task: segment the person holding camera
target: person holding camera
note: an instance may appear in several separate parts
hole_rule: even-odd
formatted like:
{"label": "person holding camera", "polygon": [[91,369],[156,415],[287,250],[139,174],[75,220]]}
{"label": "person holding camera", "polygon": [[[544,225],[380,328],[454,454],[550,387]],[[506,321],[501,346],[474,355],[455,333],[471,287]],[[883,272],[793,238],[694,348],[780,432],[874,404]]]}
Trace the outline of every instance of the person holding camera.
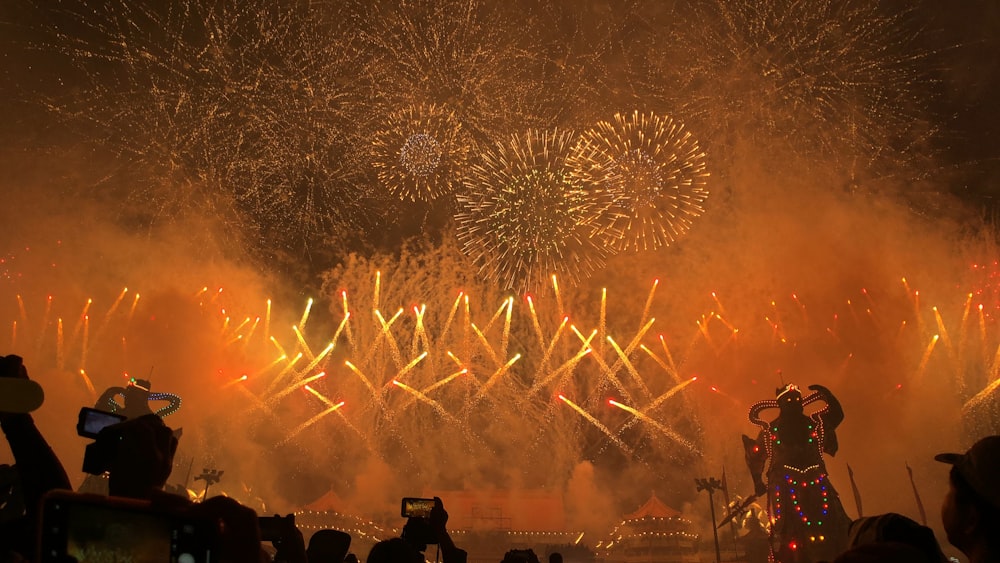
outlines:
{"label": "person holding camera", "polygon": [[437,544],[443,563],[467,563],[467,551],[456,547],[446,529],[448,514],[444,508],[442,500],[438,497],[433,497],[434,504],[428,516],[409,516],[400,537],[378,542],[368,554],[367,563],[423,563],[425,559],[424,552],[429,544]]}
{"label": "person holding camera", "polygon": [[[95,441],[87,446],[84,458],[84,471],[94,475],[108,474],[108,496],[57,491],[46,497],[42,517],[42,548],[45,553],[64,554],[60,562],[73,560],[70,553],[73,542],[90,545],[93,550],[149,549],[149,545],[162,544],[171,551],[162,553],[164,560],[231,563],[249,563],[269,561],[261,546],[261,529],[256,512],[232,499],[222,496],[209,498],[200,503],[192,503],[186,498],[162,491],[170,474],[178,442],[177,435],[155,414],[147,414],[103,427],[94,434],[84,433],[85,419],[82,413],[79,434],[94,437]],[[108,529],[127,530],[124,537],[149,536],[149,544],[122,545],[105,533]],[[297,535],[299,549],[290,544],[287,549],[286,563],[306,563],[301,535]],[[292,533],[299,534],[292,520],[291,531],[282,529],[281,538],[294,538]],[[87,528],[87,520],[106,519],[96,528]],[[74,519],[74,514],[95,516]]]}
{"label": "person holding camera", "polygon": [[178,441],[172,429],[166,426],[160,417],[154,414],[148,414],[105,427],[98,433],[94,442],[86,446],[83,467],[83,471],[92,475],[108,474],[108,492],[111,496],[150,500],[155,493],[162,491],[171,472]]}

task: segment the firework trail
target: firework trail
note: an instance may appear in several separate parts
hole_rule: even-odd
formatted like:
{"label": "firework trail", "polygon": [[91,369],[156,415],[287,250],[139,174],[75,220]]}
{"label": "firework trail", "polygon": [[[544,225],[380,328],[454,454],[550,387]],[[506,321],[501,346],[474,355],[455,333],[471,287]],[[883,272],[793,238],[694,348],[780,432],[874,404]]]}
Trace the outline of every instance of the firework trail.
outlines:
{"label": "firework trail", "polygon": [[702,205],[708,196],[706,155],[690,132],[681,124],[667,117],[635,111],[629,115],[615,114],[613,121],[602,121],[582,134],[580,142],[569,160],[570,166],[589,184],[595,176],[605,175],[615,198],[615,206],[621,214],[613,230],[621,233],[617,246],[619,250],[644,250],[653,249],[673,243],[689,229],[692,223],[703,211]]}
{"label": "firework trail", "polygon": [[374,136],[372,142],[372,164],[378,174],[380,182],[393,195],[405,200],[429,202],[439,197],[451,194],[461,182],[469,156],[471,140],[454,113],[441,108],[431,105],[407,108],[392,114],[386,119],[385,128]]}
{"label": "firework trail", "polygon": [[[330,285],[329,314],[313,310],[307,330],[279,330],[268,339],[250,314],[230,308],[223,293],[206,292],[199,297],[206,317],[217,319],[221,364],[211,381],[220,388],[219,405],[235,420],[247,419],[275,431],[274,443],[282,447],[306,447],[319,436],[338,443],[336,457],[378,458],[397,470],[400,481],[419,475],[442,482],[466,479],[496,481],[491,472],[498,454],[538,483],[552,480],[552,463],[571,470],[584,451],[593,451],[609,440],[616,445],[627,439],[655,442],[644,449],[642,464],[666,456],[691,462],[689,453],[659,437],[665,427],[697,441],[698,431],[689,419],[694,411],[650,397],[639,403],[660,426],[634,424],[625,435],[597,433],[555,397],[562,392],[572,393],[595,419],[606,419],[608,409],[601,406],[609,389],[625,385],[627,394],[640,395],[639,386],[649,386],[660,396],[674,385],[654,372],[641,385],[623,373],[627,367],[616,350],[582,352],[577,332],[585,328],[568,328],[555,309],[551,290],[539,293],[529,307],[493,288],[475,300],[441,286],[429,291],[426,278],[414,283],[397,268],[390,276],[377,274],[356,291],[336,290]],[[536,472],[540,449],[558,453],[559,459]],[[614,317],[608,329],[627,343],[644,337],[619,331]],[[312,447],[307,456],[321,466],[336,461]],[[443,469],[428,473],[424,456],[433,454]],[[361,270],[351,268],[340,280],[354,280]],[[330,408],[344,401],[336,416],[326,416]],[[397,308],[394,304],[415,302],[421,305]],[[612,448],[628,456],[633,442],[627,448]],[[352,469],[344,466],[342,473],[349,479]]]}
{"label": "firework trail", "polygon": [[496,281],[503,287],[521,290],[545,286],[552,275],[574,282],[586,277],[603,264],[603,259],[610,253],[611,226],[616,217],[612,208],[612,193],[598,180],[588,183],[573,175],[567,162],[576,136],[564,131],[544,132],[533,130],[506,143],[499,143],[471,167],[465,191],[458,196],[461,209],[456,216],[459,224],[459,238],[467,255],[475,261],[484,277]]}

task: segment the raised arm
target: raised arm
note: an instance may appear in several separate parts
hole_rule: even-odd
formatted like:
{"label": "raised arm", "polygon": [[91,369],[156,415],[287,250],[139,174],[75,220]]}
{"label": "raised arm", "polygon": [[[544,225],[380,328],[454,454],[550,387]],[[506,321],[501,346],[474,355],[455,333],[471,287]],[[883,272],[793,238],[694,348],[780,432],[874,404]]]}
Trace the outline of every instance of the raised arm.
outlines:
{"label": "raised arm", "polygon": [[813,415],[821,421],[824,433],[824,437],[823,448],[824,452],[832,456],[835,455],[839,447],[835,431],[837,427],[841,424],[844,418],[844,413],[840,403],[829,389],[821,385],[810,385],[808,388],[816,393],[819,397],[827,405],[821,410]]}
{"label": "raised arm", "polygon": [[[32,528],[38,519],[38,511],[43,495],[52,489],[71,489],[70,481],[60,461],[35,425],[31,415],[22,413],[0,413],[0,426],[7,440],[15,461],[15,467],[21,483],[28,525]],[[0,377],[11,378],[29,379],[21,358],[14,355],[0,357]]]}

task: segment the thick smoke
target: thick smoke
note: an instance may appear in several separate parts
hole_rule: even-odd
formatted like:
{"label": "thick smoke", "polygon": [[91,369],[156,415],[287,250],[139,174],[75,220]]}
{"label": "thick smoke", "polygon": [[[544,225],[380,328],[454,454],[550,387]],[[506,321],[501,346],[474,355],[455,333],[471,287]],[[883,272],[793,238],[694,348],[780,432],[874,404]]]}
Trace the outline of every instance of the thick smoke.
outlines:
{"label": "thick smoke", "polygon": [[[94,400],[77,372],[83,330],[74,327],[88,298],[92,299],[86,369],[96,391],[124,382],[123,374],[152,378],[154,389],[181,394],[185,405],[167,421],[185,430],[174,480],[197,490],[201,485],[186,479],[207,466],[226,470],[222,491],[268,508],[302,506],[333,486],[348,510],[387,515],[398,496],[420,493],[422,479],[430,488],[542,486],[563,493],[568,526],[594,531],[610,522],[592,515],[622,514],[637,508],[653,489],[670,504],[701,506],[691,485],[693,476],[719,474],[725,465],[734,493],[747,493],[751,485],[742,467],[739,434],[756,432],[744,417],[750,403],[771,397],[782,381],[826,385],[841,399],[848,417],[839,431],[841,451],[828,461],[833,481],[851,508],[845,463],[851,463],[869,512],[893,510],[915,515],[904,464],[912,466],[926,504],[933,507],[943,494],[945,470],[930,461],[935,452],[960,448],[974,437],[961,417],[962,404],[983,387],[981,371],[992,369],[992,351],[982,344],[975,308],[962,323],[963,308],[974,281],[969,265],[995,252],[965,217],[920,217],[899,199],[870,193],[850,193],[820,181],[818,175],[774,174],[749,166],[733,180],[733,196],[714,205],[685,242],[661,252],[622,257],[586,286],[565,289],[565,309],[579,312],[581,326],[594,325],[602,286],[607,288],[609,334],[636,330],[654,278],[661,279],[647,316],[655,318],[654,333],[665,337],[682,378],[700,377],[667,405],[690,413],[698,425],[676,430],[696,443],[702,455],[675,468],[647,465],[664,442],[623,434],[636,455],[631,460],[598,434],[588,447],[553,441],[543,445],[533,463],[555,471],[554,480],[541,482],[522,470],[504,470],[504,452],[467,450],[460,431],[444,446],[464,453],[424,450],[409,452],[421,467],[417,479],[407,479],[383,458],[393,453],[348,439],[333,416],[290,440],[285,435],[319,410],[294,393],[275,419],[254,408],[252,395],[266,401],[265,388],[248,386],[249,394],[231,384],[247,369],[265,363],[246,352],[237,355],[220,340],[221,310],[263,312],[265,300],[274,295],[273,327],[295,323],[306,296],[282,289],[266,273],[227,259],[223,249],[205,245],[210,221],[137,233],[121,228],[101,206],[85,202],[62,203],[49,195],[61,188],[42,175],[19,174],[4,219],[9,226],[4,305],[10,351],[24,356],[33,376],[48,389],[48,401],[36,417],[77,480],[83,442],[71,432],[77,408]],[[459,288],[475,287],[466,270],[456,279],[457,262],[446,268],[418,245],[408,260],[384,263],[381,301],[386,312],[425,301],[437,308],[427,322],[440,324]],[[339,289],[346,289],[360,314],[371,300],[376,264],[363,260],[328,274],[329,300],[317,301],[309,322],[310,335],[336,329]],[[404,440],[385,447],[407,449],[405,425],[432,423],[434,416],[414,408],[395,421]],[[650,383],[669,375],[637,353],[635,364]],[[503,300],[503,292],[484,293],[476,304],[487,317]],[[589,426],[565,406],[567,439]],[[343,380],[316,387],[339,401]],[[616,414],[594,408],[593,415],[613,429]],[[103,320],[111,304],[126,285],[129,289],[115,314]],[[505,432],[538,437],[535,428],[511,426]],[[55,322],[62,317],[65,344],[59,353]],[[936,324],[932,306],[938,307],[949,341]],[[986,320],[986,341],[995,341],[992,319]],[[142,292],[134,313],[127,319],[134,292]],[[942,337],[928,355],[927,348],[934,333]],[[52,295],[51,312],[45,317],[45,299]],[[440,467],[435,459],[448,459],[454,467]],[[19,313],[17,295],[21,296],[27,315]]]}
{"label": "thick smoke", "polygon": [[595,480],[595,473],[593,465],[588,462],[581,462],[574,470],[566,485],[565,499],[567,518],[567,528],[575,530],[580,530],[592,537],[599,537],[617,523],[618,517],[616,503],[611,492]]}

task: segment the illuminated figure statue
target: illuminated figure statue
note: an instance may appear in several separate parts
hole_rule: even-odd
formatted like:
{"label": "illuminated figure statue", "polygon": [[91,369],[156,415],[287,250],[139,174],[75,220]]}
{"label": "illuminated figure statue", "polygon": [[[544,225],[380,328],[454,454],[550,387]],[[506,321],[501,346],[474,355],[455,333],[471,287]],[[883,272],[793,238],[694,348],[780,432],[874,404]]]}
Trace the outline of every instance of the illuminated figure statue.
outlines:
{"label": "illuminated figure statue", "polygon": [[[150,393],[151,383],[146,380],[139,380],[132,378],[126,387],[111,387],[104,391],[95,405],[96,409],[124,415],[130,419],[149,414],[156,414],[162,418],[174,413],[180,408],[181,400],[179,396],[169,393]],[[152,401],[168,401],[169,404],[153,412],[148,403]],[[120,395],[121,401],[117,400]]]}
{"label": "illuminated figure statue", "polygon": [[[843,409],[829,389],[819,385],[808,386],[813,393],[804,398],[796,385],[790,384],[777,390],[776,400],[761,401],[750,407],[749,420],[762,428],[755,440],[743,434],[746,460],[753,478],[756,496],[767,494],[767,505],[771,520],[771,548],[774,559],[781,563],[810,563],[821,560],[832,560],[847,548],[847,532],[850,521],[828,476],[823,454],[835,455],[838,448],[835,429],[843,421]],[[768,423],[759,418],[761,411],[773,408],[779,409],[778,417]],[[809,415],[805,414],[805,407],[816,402],[826,403],[823,408]]]}

